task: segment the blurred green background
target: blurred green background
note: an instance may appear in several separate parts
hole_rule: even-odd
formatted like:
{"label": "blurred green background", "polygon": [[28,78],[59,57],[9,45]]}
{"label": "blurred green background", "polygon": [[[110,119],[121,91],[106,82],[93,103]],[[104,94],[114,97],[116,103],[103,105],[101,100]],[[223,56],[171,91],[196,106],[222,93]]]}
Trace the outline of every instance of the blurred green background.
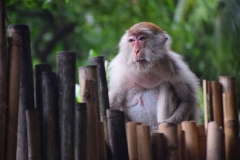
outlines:
{"label": "blurred green background", "polygon": [[103,55],[108,62],[118,53],[118,42],[126,30],[134,24],[143,21],[149,21],[158,25],[172,36],[172,49],[183,56],[191,69],[200,79],[217,80],[220,75],[236,76],[238,90],[240,90],[239,78],[240,62],[240,1],[238,0],[153,0],[93,0],[7,0],[7,9],[8,24],[24,24],[29,25],[31,33],[31,46],[32,50],[33,64],[46,63],[52,64],[55,70],[56,64],[56,55],[57,51],[70,50],[77,52],[77,66],[80,66],[89,64],[89,56]]}

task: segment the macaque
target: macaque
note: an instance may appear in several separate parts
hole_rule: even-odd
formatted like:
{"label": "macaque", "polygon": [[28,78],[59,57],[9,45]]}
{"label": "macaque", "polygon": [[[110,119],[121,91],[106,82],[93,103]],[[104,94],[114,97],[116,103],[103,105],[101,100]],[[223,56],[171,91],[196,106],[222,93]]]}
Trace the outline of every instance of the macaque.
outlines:
{"label": "macaque", "polygon": [[124,110],[127,120],[143,123],[152,126],[150,127],[157,126],[160,122],[180,123],[186,120],[193,120],[197,121],[198,117],[197,98],[197,94],[199,83],[197,78],[183,60],[181,56],[171,50],[170,47],[171,40],[169,35],[155,24],[148,22],[141,22],[132,26],[122,37],[119,44],[119,52],[115,58],[111,62],[109,68],[110,83],[109,86],[109,96],[111,109],[115,109]]}

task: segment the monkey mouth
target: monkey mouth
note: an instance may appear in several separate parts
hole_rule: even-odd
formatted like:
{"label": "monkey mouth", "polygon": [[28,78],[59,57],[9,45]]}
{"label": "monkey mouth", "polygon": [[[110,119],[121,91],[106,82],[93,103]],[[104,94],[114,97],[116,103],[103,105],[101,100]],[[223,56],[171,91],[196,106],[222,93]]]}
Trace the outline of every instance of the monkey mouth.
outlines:
{"label": "monkey mouth", "polygon": [[136,62],[142,64],[140,63],[144,63],[148,61],[145,59],[136,59]]}

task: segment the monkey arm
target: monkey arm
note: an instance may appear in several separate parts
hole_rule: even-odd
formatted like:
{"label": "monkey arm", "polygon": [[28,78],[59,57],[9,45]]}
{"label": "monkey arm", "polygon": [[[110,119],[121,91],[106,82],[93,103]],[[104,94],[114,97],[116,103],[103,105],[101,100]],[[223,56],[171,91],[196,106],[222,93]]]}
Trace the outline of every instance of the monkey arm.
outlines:
{"label": "monkey arm", "polygon": [[[195,114],[197,110],[196,103],[196,94],[197,94],[194,90],[194,88],[191,88],[191,85],[185,84],[179,84],[174,86],[174,90],[176,91],[177,96],[179,100],[179,103],[176,109],[171,117],[165,120],[165,121],[173,123],[180,123],[183,121],[188,120],[188,119],[191,114]],[[195,120],[197,120],[196,118]]]}
{"label": "monkey arm", "polygon": [[188,120],[189,116],[196,112],[197,109],[196,104],[196,93],[191,85],[187,84],[177,83],[179,84],[174,85],[169,82],[165,82],[160,85],[159,97],[158,100],[157,108],[158,122],[162,122],[165,121],[173,123],[180,123],[185,120]]}
{"label": "monkey arm", "polygon": [[113,88],[115,89],[111,89],[109,92],[109,96],[110,106],[111,109],[121,109],[123,105],[125,98],[126,92],[127,91],[122,88],[121,90],[118,90],[118,88]]}

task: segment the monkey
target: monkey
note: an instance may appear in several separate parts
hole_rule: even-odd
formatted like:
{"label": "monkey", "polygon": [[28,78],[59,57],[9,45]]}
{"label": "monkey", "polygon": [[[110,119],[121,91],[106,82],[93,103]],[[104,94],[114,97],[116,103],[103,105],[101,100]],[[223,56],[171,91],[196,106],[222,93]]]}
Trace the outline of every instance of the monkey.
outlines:
{"label": "monkey", "polygon": [[127,121],[136,121],[148,125],[153,129],[162,122],[166,122],[178,124],[186,120],[198,120],[198,109],[197,105],[198,101],[198,97],[197,93],[199,88],[199,81],[195,74],[191,71],[181,55],[171,50],[171,38],[166,31],[164,31],[154,23],[148,22],[140,22],[129,28],[122,37],[119,43],[119,51],[118,53],[109,64],[109,93],[110,109],[115,109],[124,111]]}

